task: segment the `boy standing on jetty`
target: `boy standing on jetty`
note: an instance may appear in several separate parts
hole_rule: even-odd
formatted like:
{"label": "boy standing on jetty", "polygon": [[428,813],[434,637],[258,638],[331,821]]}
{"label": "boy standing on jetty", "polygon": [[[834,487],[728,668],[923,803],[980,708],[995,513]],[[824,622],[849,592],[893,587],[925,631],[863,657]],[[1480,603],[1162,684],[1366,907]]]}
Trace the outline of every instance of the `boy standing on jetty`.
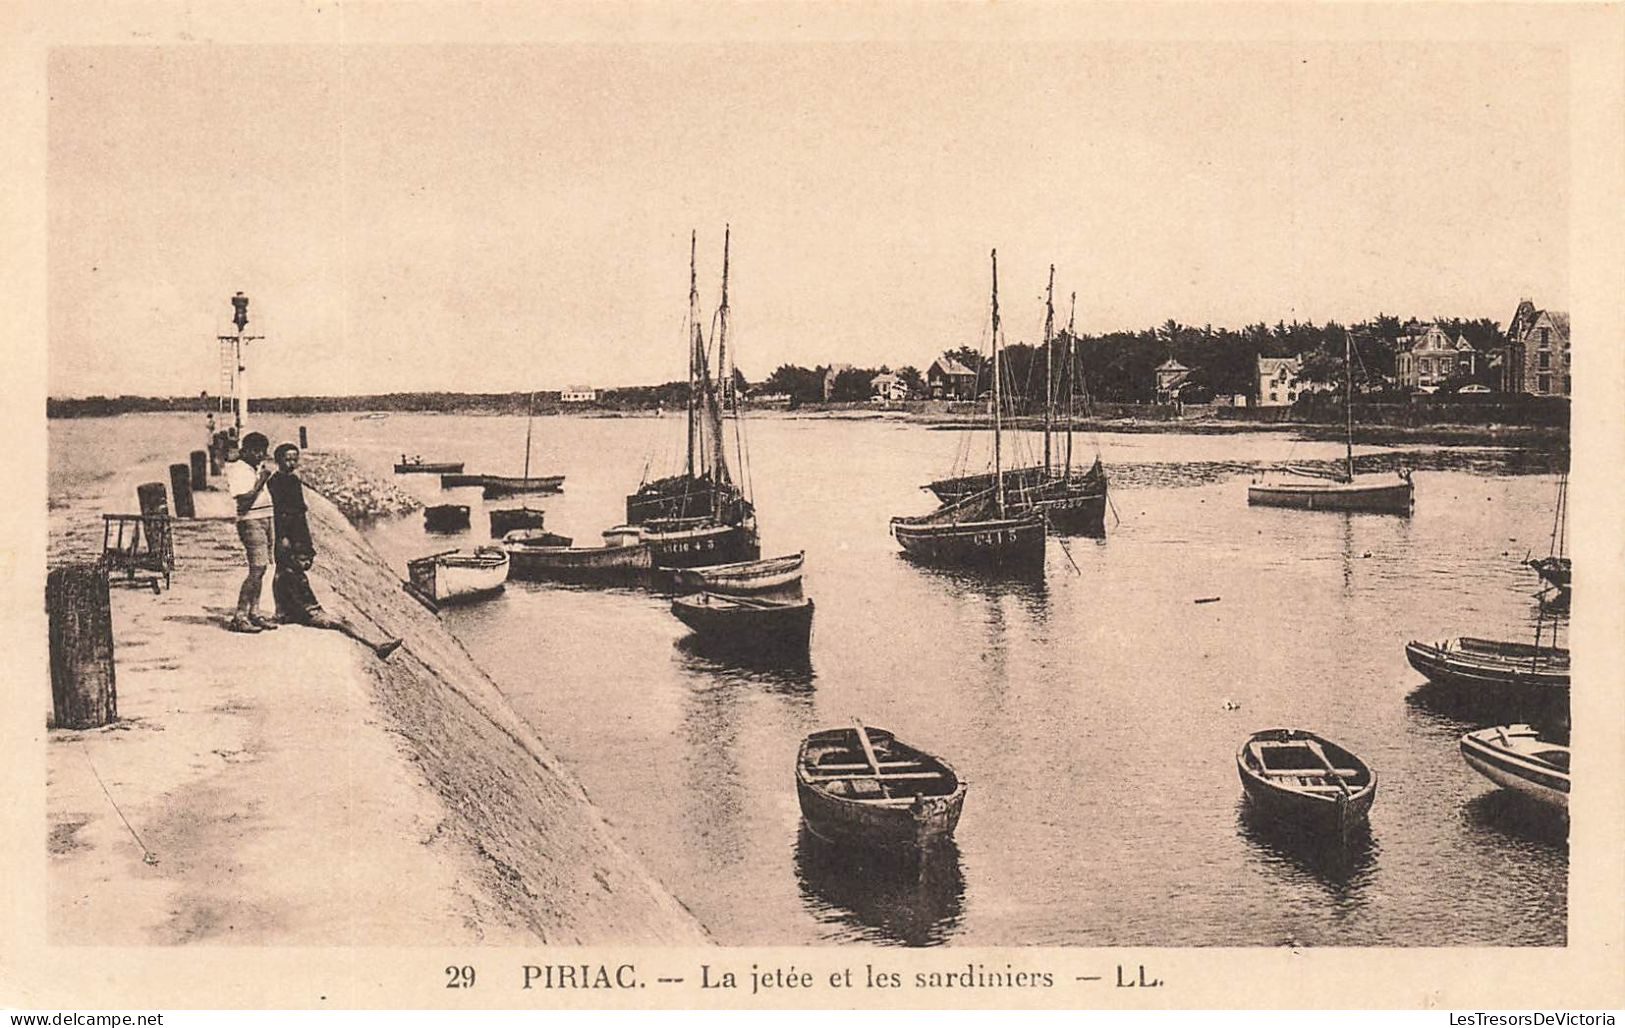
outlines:
{"label": "boy standing on jetty", "polygon": [[296,476],[300,450],[291,442],[276,447],[275,456],[278,471],[269,479],[268,490],[274,502],[276,571],[273,580],[273,594],[278,616],[283,622],[339,631],[368,646],[381,658],[388,658],[401,644],[401,640],[392,638],[377,642],[370,641],[348,619],[327,613],[318,602],[310,585],[307,573],[314,561],[315,550],[309,529],[301,479]]}
{"label": "boy standing on jetty", "polygon": [[272,468],[265,462],[269,445],[267,437],[255,431],[243,436],[238,459],[225,466],[226,485],[236,502],[238,531],[247,555],[248,573],[240,589],[236,612],[229,626],[235,632],[253,633],[276,628],[276,623],[259,615],[259,602],[264,574],[270,562],[273,544],[272,525],[274,501],[265,487],[272,474]]}

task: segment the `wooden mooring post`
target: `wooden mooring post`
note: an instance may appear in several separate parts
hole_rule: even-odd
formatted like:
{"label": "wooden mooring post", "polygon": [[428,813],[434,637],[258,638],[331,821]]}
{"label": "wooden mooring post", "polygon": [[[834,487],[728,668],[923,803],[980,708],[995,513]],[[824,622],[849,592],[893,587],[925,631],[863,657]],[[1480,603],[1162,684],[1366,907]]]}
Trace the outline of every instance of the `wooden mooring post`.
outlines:
{"label": "wooden mooring post", "polygon": [[174,500],[174,511],[177,518],[195,518],[195,508],[192,494],[189,463],[176,463],[169,466],[170,479]]}
{"label": "wooden mooring post", "polygon": [[301,425],[298,430],[299,444],[299,449],[304,450],[308,448],[307,430],[306,426]]}
{"label": "wooden mooring post", "polygon": [[191,485],[194,491],[208,488],[208,473],[207,452],[203,450],[194,450],[189,454],[190,464]]}
{"label": "wooden mooring post", "polygon": [[46,586],[51,684],[55,727],[73,729],[96,728],[117,720],[114,653],[108,581],[105,569],[95,564],[74,564],[49,571]]}
{"label": "wooden mooring post", "polygon": [[169,507],[166,488],[162,482],[151,482],[138,485],[137,490],[140,511],[143,516],[150,517],[156,515],[169,517]]}

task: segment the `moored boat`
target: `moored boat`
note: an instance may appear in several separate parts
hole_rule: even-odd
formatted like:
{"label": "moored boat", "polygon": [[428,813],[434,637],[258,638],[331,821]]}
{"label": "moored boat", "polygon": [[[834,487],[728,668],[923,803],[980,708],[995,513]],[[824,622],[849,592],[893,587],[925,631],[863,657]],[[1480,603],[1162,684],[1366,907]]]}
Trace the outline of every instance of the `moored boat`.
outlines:
{"label": "moored boat", "polygon": [[1293,467],[1282,467],[1255,476],[1248,489],[1248,505],[1310,510],[1410,515],[1414,506],[1414,489],[1410,472],[1403,469],[1393,474],[1356,474],[1352,449],[1353,372],[1351,335],[1345,330],[1345,465],[1339,472],[1325,473]]}
{"label": "moored boat", "polygon": [[993,456],[989,488],[921,515],[893,517],[890,522],[891,533],[908,556],[927,563],[1005,570],[1022,568],[1042,569],[1045,552],[1045,515],[1033,509],[1018,509],[1008,502],[1002,455],[1001,334],[998,297],[997,250],[991,253],[992,275],[991,303]]}
{"label": "moored boat", "polygon": [[815,732],[804,739],[796,757],[796,784],[799,804],[808,829],[828,842],[889,851],[916,852],[951,838],[960,818],[967,786],[947,761],[897,740],[890,731],[858,725]]}
{"label": "moored boat", "polygon": [[478,485],[482,486],[484,498],[490,499],[514,495],[560,492],[565,478],[563,475],[543,476],[501,476],[485,475],[479,477]]}
{"label": "moored boat", "polygon": [[513,531],[541,529],[545,524],[545,512],[540,509],[526,507],[494,509],[489,511],[490,532],[493,538],[500,538]]}
{"label": "moored boat", "polygon": [[452,532],[468,529],[470,522],[470,509],[467,505],[449,504],[428,506],[424,508],[424,522],[426,530],[437,532]]}
{"label": "moored boat", "polygon": [[1235,759],[1245,794],[1256,807],[1285,826],[1311,831],[1335,831],[1344,836],[1365,822],[1375,796],[1377,776],[1365,763],[1346,749],[1308,731],[1276,728],[1252,734],[1241,746]]}
{"label": "moored boat", "polygon": [[1570,746],[1543,739],[1536,728],[1520,724],[1488,728],[1464,734],[1460,741],[1460,751],[1467,764],[1496,784],[1549,807],[1567,811],[1570,788]]}
{"label": "moored boat", "polygon": [[804,655],[808,650],[814,607],[811,599],[769,600],[745,596],[726,596],[704,592],[675,598],[671,605],[672,613],[699,636],[702,642],[716,648],[773,656]]}
{"label": "moored boat", "polygon": [[426,462],[420,457],[407,458],[403,453],[401,461],[394,464],[394,473],[399,474],[417,473],[452,474],[463,472],[464,462]]}
{"label": "moored boat", "polygon": [[1567,698],[1569,689],[1569,651],[1565,648],[1465,637],[1434,644],[1412,641],[1406,644],[1406,656],[1412,667],[1438,685],[1459,690],[1492,694],[1515,693],[1531,698]]}
{"label": "moored boat", "polygon": [[437,605],[477,598],[501,591],[508,577],[510,560],[508,553],[499,547],[480,546],[472,551],[452,550],[429,555],[408,562],[409,584],[413,591]]}
{"label": "moored boat", "polygon": [[568,547],[573,545],[573,539],[541,529],[533,528],[531,529],[517,529],[504,534],[501,541],[503,545],[511,550],[518,547]]}
{"label": "moored boat", "polygon": [[572,547],[564,546],[530,545],[519,542],[509,548],[512,563],[511,577],[517,580],[581,583],[629,583],[646,576],[651,568],[651,552],[646,544],[610,545],[595,547]]}
{"label": "moored boat", "polygon": [[617,526],[603,533],[607,543],[614,545],[638,542],[650,547],[655,568],[671,569],[754,560],[759,559],[760,551],[753,521],[745,525],[731,525],[708,516],[691,518],[648,519],[638,526]]}
{"label": "moored boat", "polygon": [[691,590],[705,591],[727,595],[748,595],[788,590],[800,584],[804,559],[804,551],[795,554],[755,560],[692,567],[677,571],[675,578],[677,586]]}

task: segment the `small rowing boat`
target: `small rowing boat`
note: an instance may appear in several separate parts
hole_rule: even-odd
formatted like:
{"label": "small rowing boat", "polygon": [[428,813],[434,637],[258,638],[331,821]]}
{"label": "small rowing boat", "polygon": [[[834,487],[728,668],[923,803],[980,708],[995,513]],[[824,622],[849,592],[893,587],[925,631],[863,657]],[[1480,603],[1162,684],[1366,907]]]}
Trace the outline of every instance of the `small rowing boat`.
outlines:
{"label": "small rowing boat", "polygon": [[454,474],[462,472],[464,466],[464,462],[426,462],[420,457],[406,457],[403,453],[401,461],[394,464],[394,473],[399,474],[417,473],[434,474]]}
{"label": "small rowing boat", "polygon": [[1365,822],[1376,792],[1377,775],[1350,751],[1311,732],[1291,729],[1271,729],[1253,734],[1241,746],[1235,759],[1245,794],[1257,808],[1284,824],[1311,830],[1333,830],[1344,836]]}
{"label": "small rowing boat", "polygon": [[809,598],[775,601],[743,596],[726,596],[704,592],[673,599],[671,612],[698,635],[702,641],[716,647],[735,651],[777,655],[806,654],[809,645],[814,606]]}
{"label": "small rowing boat", "polygon": [[805,552],[794,554],[756,560],[701,566],[679,570],[674,574],[677,585],[686,589],[735,596],[785,591],[800,584]]}
{"label": "small rowing boat", "polygon": [[651,551],[646,544],[573,548],[565,538],[564,545],[545,545],[545,539],[550,533],[536,533],[535,543],[525,537],[532,533],[512,533],[503,540],[509,544],[512,563],[512,577],[518,580],[584,583],[605,583],[634,581],[648,574],[651,568]]}
{"label": "small rowing boat", "polygon": [[1526,724],[1487,728],[1462,735],[1459,749],[1467,764],[1497,785],[1552,808],[1567,811],[1570,788],[1570,748],[1559,743],[1543,740],[1536,729]]}
{"label": "small rowing boat", "polygon": [[522,506],[518,508],[506,508],[489,510],[490,531],[493,538],[501,538],[511,532],[522,530],[531,530],[544,528],[546,514],[543,510]]}
{"label": "small rowing boat", "polygon": [[424,522],[426,530],[436,532],[452,532],[468,529],[470,521],[470,508],[466,505],[445,504],[424,507]]}
{"label": "small rowing boat", "polygon": [[437,605],[485,596],[502,591],[509,572],[509,554],[499,547],[481,546],[472,551],[452,550],[429,555],[408,562],[409,586],[413,592]]}
{"label": "small rowing boat", "polygon": [[852,727],[823,730],[807,736],[800,746],[796,762],[797,795],[805,823],[811,832],[826,841],[894,851],[917,851],[951,838],[960,817],[967,785],[946,761],[899,741],[891,732],[857,723]]}

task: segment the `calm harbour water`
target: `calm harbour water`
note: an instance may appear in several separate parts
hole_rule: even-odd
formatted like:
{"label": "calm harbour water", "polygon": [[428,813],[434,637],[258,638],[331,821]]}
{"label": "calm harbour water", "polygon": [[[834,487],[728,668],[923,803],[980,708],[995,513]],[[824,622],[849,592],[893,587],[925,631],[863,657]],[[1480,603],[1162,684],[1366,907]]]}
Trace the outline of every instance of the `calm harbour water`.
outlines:
{"label": "calm harbour water", "polygon": [[[1566,827],[1504,796],[1462,762],[1455,743],[1471,726],[1422,702],[1402,644],[1463,634],[1531,640],[1536,620],[1535,576],[1518,561],[1548,549],[1556,476],[1492,451],[1415,452],[1417,504],[1412,518],[1248,508],[1241,465],[1341,457],[1341,447],[1271,433],[1219,436],[1165,434],[1080,436],[1080,455],[1099,449],[1113,479],[1106,540],[1052,540],[1042,582],[1018,583],[937,572],[904,561],[886,529],[889,516],[930,509],[919,484],[946,472],[964,436],[895,422],[756,418],[746,428],[764,555],[806,550],[805,589],[817,605],[808,669],[734,668],[694,653],[663,595],[514,583],[495,601],[447,611],[443,619],[580,779],[625,843],[726,944],[812,944],[836,942],[1086,945],[1561,945],[1566,937]],[[791,767],[801,737],[856,717],[951,759],[970,784],[954,846],[920,870],[857,867],[801,830]],[[1362,755],[1381,777],[1368,840],[1342,852],[1302,848],[1254,821],[1242,800],[1233,755],[1248,733],[1274,725],[1311,728]],[[642,476],[672,470],[684,435],[680,417],[537,419],[533,472],[567,474],[564,493],[539,499],[550,529],[592,546]],[[401,452],[466,461],[470,471],[519,474],[525,430],[523,417],[264,417],[257,426],[281,440],[308,424],[314,446],[344,450],[382,475]],[[477,490],[442,491],[433,475],[395,479],[428,501],[471,503],[475,530],[461,540],[425,536],[418,516],[371,526],[368,538],[403,573],[407,557],[487,537]],[[72,450],[110,422],[52,422],[53,491],[73,470]],[[191,438],[195,419],[149,417],[118,422],[153,427],[148,437]],[[160,441],[153,453],[191,448]]]}

